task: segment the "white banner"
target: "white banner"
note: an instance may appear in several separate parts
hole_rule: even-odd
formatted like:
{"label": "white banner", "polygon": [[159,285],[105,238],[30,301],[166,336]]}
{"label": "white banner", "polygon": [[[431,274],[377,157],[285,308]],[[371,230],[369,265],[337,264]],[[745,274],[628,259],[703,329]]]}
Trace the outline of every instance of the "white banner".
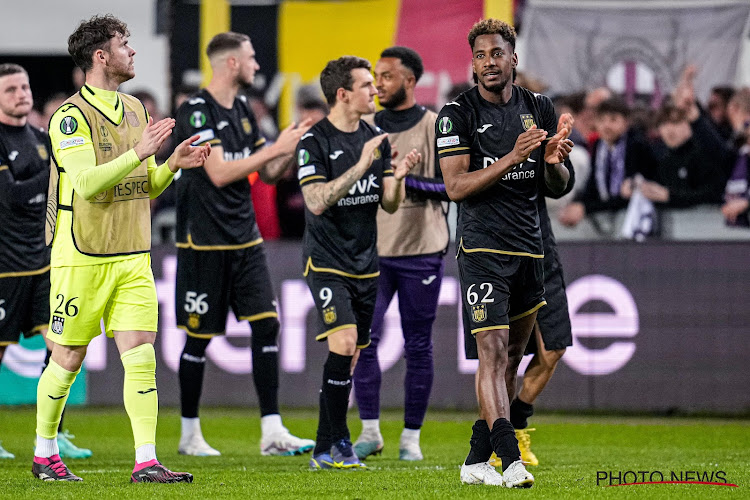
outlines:
{"label": "white banner", "polygon": [[[750,2],[734,0],[667,1],[569,0],[528,0],[521,27],[523,54],[518,66],[549,85],[549,95],[564,94],[595,88],[607,84],[611,87],[626,86],[638,86],[637,93],[670,92],[686,64],[695,64],[698,69],[696,84],[697,97],[704,103],[714,85],[731,85],[736,82],[740,54],[750,14]],[[613,88],[620,93],[625,88]]]}

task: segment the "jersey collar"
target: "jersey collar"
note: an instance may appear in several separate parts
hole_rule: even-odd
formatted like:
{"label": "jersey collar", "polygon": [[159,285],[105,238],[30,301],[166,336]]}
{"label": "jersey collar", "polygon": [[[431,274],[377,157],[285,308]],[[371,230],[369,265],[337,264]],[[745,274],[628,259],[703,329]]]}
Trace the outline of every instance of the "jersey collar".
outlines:
{"label": "jersey collar", "polygon": [[100,89],[85,83],[79,92],[82,98],[85,100],[115,125],[120,125],[124,116],[124,107],[118,92]]}

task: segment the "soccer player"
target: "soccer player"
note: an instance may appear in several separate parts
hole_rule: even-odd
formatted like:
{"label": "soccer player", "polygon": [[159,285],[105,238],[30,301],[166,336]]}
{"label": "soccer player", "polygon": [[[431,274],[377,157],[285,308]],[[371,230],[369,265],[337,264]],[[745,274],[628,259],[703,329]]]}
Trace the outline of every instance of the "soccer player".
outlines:
{"label": "soccer player", "polygon": [[[535,479],[523,466],[514,429],[509,420],[509,394],[515,395],[516,374],[539,309],[544,303],[542,242],[536,199],[541,175],[552,192],[561,193],[568,183],[568,171],[562,164],[572,148],[572,142],[565,138],[570,131],[561,119],[558,132],[546,141],[557,124],[550,99],[511,84],[516,63],[514,27],[498,20],[486,19],[475,24],[468,35],[474,75],[478,85],[447,104],[440,112],[436,126],[436,145],[448,195],[460,205],[457,229],[459,273],[464,307],[465,334],[475,336],[480,361],[476,380],[481,418],[474,423],[470,451],[460,473],[462,482],[472,484],[480,483],[513,487],[530,487]],[[493,450],[502,461],[503,475],[499,474],[488,462]]]}
{"label": "soccer player", "polygon": [[85,85],[54,113],[50,123],[50,138],[56,167],[51,173],[47,218],[48,241],[52,242],[50,303],[51,319],[47,337],[54,342],[51,358],[39,381],[37,393],[37,440],[32,469],[33,476],[46,481],[81,481],[61,462],[56,439],[59,418],[92,339],[101,333],[102,318],[107,335],[114,338],[124,367],[123,401],[132,425],[136,456],[131,482],[192,482],[192,474],[168,471],[156,458],[155,443],[158,403],[155,379],[156,359],[153,345],[158,327],[158,304],[150,260],[150,198],[156,197],[169,185],[178,169],[200,167],[210,153],[210,146],[190,147],[196,136],[180,143],[166,163],[157,167],[153,156],[172,131],[174,120],[166,118],[154,124],[137,98],[116,91],[120,84],[134,78],[134,50],[129,46],[127,25],[109,14],[82,21],[68,39],[68,50],[77,66],[85,72]]}
{"label": "soccer player", "polygon": [[[21,332],[27,337],[37,334],[46,335],[49,322],[49,253],[44,240],[45,208],[49,178],[49,139],[44,131],[28,124],[28,116],[32,109],[33,99],[27,72],[19,64],[0,64],[0,217],[5,222],[0,228],[0,363],[7,345],[17,343]],[[86,458],[91,456],[91,450],[76,447],[70,440],[72,436],[66,431],[62,433],[62,418],[57,436],[61,457]],[[0,458],[15,458],[12,454],[0,447]],[[52,342],[46,339],[48,360]]]}
{"label": "soccer player", "polygon": [[[565,159],[564,166],[569,170],[569,179],[565,190],[560,193],[550,191],[542,179],[539,190],[545,196],[538,196],[537,201],[543,245],[544,294],[547,305],[539,309],[533,331],[524,354],[534,354],[525,372],[521,389],[510,404],[510,421],[514,428],[523,463],[534,466],[539,464],[538,459],[531,449],[531,438],[529,432],[536,429],[528,429],[528,420],[534,413],[533,404],[551,379],[558,363],[564,354],[568,346],[572,345],[572,330],[569,313],[563,271],[546,203],[546,197],[557,199],[567,194],[573,189],[575,182],[575,171],[569,159]],[[492,466],[501,466],[500,460],[492,460]],[[473,355],[469,359],[477,359],[475,346]],[[573,123],[571,118],[568,125]]]}
{"label": "soccer player", "polygon": [[179,450],[181,454],[204,456],[221,454],[206,443],[202,435],[198,411],[206,361],[205,353],[211,338],[225,333],[227,314],[230,306],[238,320],[248,320],[252,331],[251,347],[254,381],[260,406],[262,434],[260,446],[261,455],[293,455],[311,451],[314,445],[313,440],[296,438],[283,426],[278,406],[278,345],[279,324],[274,293],[250,195],[248,173],[259,172],[263,182],[274,183],[293,162],[293,154],[299,139],[309,128],[309,121],[287,127],[272,146],[265,148],[254,116],[244,96],[237,95],[241,87],[252,84],[258,66],[250,38],[243,34],[227,32],[216,35],[207,46],[207,53],[213,72],[210,84],[182,105],[177,113],[177,136],[179,141],[198,133],[196,144],[211,144],[215,150],[202,168],[184,172],[177,182],[177,236],[178,258],[175,299],[178,326],[187,332],[187,339],[180,359],[179,378],[181,392],[182,428]]}
{"label": "soccer player", "polygon": [[306,225],[303,240],[304,273],[325,329],[315,340],[328,342],[329,354],[324,366],[316,444],[310,464],[312,469],[351,468],[365,467],[353,450],[346,418],[352,374],[359,351],[370,344],[370,331],[377,292],[378,261],[377,252],[377,212],[380,205],[389,213],[394,213],[405,196],[404,178],[412,167],[421,160],[421,154],[414,148],[398,162],[392,161],[391,148],[385,133],[361,120],[361,116],[375,112],[373,98],[376,93],[370,63],[363,58],[344,56],[327,64],[320,77],[322,90],[331,109],[329,116],[313,126],[300,142],[297,151],[299,169],[298,176],[306,208]]}
{"label": "soccer player", "polygon": [[375,114],[373,123],[389,134],[389,142],[395,150],[416,147],[424,160],[405,179],[407,196],[397,213],[390,214],[384,210],[377,210],[379,270],[377,296],[372,326],[370,347],[361,351],[353,379],[356,399],[363,428],[362,433],[353,446],[359,459],[381,452],[384,444],[379,425],[381,374],[377,349],[382,333],[385,313],[394,295],[398,291],[401,324],[404,336],[407,368],[404,382],[405,400],[404,428],[399,442],[399,458],[403,460],[423,460],[419,438],[433,382],[432,330],[443,273],[443,258],[449,239],[447,223],[441,200],[448,200],[439,170],[436,166],[434,150],[436,113],[416,104],[413,89],[424,71],[421,56],[407,47],[392,47],[384,50],[375,66],[374,73],[379,102],[385,109]]}

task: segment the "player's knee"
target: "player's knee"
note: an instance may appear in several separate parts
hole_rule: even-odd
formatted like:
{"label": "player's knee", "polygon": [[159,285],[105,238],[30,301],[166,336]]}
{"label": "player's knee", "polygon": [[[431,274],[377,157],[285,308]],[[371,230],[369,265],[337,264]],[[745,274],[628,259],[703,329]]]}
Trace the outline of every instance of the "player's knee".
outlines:
{"label": "player's knee", "polygon": [[186,341],[181,358],[181,360],[198,363],[205,363],[205,353],[208,345],[211,339],[209,338],[199,338],[188,335]]}
{"label": "player's knee", "polygon": [[545,351],[539,353],[540,360],[543,366],[544,366],[548,369],[553,369],[565,353],[566,349],[564,348],[561,349]]}
{"label": "player's knee", "polygon": [[137,371],[154,372],[156,368],[156,363],[155,350],[153,344],[147,342],[132,348],[122,354],[121,359],[125,371]]}
{"label": "player's knee", "polygon": [[349,329],[336,332],[330,335],[327,339],[328,341],[329,351],[344,356],[354,356],[357,350],[357,333],[355,329]]}
{"label": "player's knee", "polygon": [[251,330],[251,349],[258,350],[265,352],[275,349],[274,353],[278,351],[277,342],[280,329],[280,324],[277,318],[267,318],[250,322]]}
{"label": "player's knee", "polygon": [[558,364],[557,363],[562,357],[566,351],[566,347],[561,349],[553,350],[554,351],[549,351],[550,356],[549,359],[552,365]]}

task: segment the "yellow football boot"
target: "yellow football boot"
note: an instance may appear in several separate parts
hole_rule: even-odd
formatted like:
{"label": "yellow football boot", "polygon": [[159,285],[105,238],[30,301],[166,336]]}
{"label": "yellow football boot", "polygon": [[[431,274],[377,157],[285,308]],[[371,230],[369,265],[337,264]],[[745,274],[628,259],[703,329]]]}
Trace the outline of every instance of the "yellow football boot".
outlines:
{"label": "yellow football boot", "polygon": [[532,428],[525,429],[517,429],[515,432],[521,454],[521,460],[526,464],[532,466],[539,466],[539,460],[531,450],[530,445],[531,445],[529,432],[536,430]]}
{"label": "yellow football boot", "polygon": [[[529,429],[521,429],[515,431],[519,446],[519,449],[521,453],[521,460],[527,465],[536,466],[540,465],[538,459],[530,448],[530,438],[529,431],[535,431],[534,427]],[[488,463],[494,467],[502,467],[502,460],[493,452]]]}

